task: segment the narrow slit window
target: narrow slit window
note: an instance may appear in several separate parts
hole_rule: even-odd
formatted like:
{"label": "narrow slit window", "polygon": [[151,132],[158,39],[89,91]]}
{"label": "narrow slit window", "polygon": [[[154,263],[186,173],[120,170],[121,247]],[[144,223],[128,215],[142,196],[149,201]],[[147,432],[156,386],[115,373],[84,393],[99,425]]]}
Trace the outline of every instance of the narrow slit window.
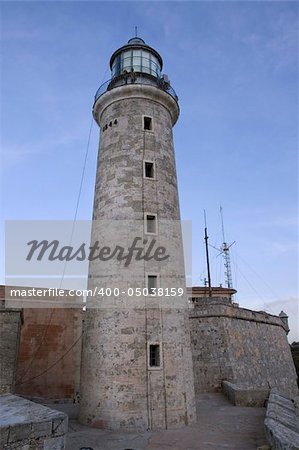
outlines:
{"label": "narrow slit window", "polygon": [[145,178],[149,178],[154,179],[155,177],[155,171],[154,164],[153,162],[145,161],[144,164],[144,174]]}
{"label": "narrow slit window", "polygon": [[152,214],[146,214],[146,233],[151,234],[156,234],[157,230],[157,219],[156,215]]}
{"label": "narrow slit window", "polygon": [[147,286],[149,294],[150,295],[155,295],[155,294],[157,287],[157,275],[148,275],[147,280]]}
{"label": "narrow slit window", "polygon": [[160,367],[160,345],[158,344],[150,344],[149,349],[149,363],[150,367]]}
{"label": "narrow slit window", "polygon": [[150,117],[144,116],[144,130],[151,131],[152,129],[152,118]]}

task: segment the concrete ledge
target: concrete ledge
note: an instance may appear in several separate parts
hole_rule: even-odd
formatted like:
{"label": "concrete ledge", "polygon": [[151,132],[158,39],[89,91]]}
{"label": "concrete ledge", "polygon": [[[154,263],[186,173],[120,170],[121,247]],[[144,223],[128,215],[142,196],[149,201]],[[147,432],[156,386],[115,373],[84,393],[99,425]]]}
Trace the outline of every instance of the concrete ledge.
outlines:
{"label": "concrete ledge", "polygon": [[296,415],[295,407],[292,401],[271,390],[268,402],[265,423],[264,421],[266,435],[271,445],[273,450],[299,450],[299,421]]}
{"label": "concrete ledge", "polygon": [[269,395],[269,390],[267,389],[248,388],[248,387],[237,385],[227,381],[223,381],[222,384],[223,391],[232,404],[236,406],[262,407],[266,404],[265,403]]}
{"label": "concrete ledge", "polygon": [[10,394],[0,395],[0,448],[4,450],[23,449],[27,449],[36,448],[46,450],[65,450],[65,437],[68,427],[68,420],[67,415],[59,411],[54,411],[47,407],[32,402],[21,397]]}

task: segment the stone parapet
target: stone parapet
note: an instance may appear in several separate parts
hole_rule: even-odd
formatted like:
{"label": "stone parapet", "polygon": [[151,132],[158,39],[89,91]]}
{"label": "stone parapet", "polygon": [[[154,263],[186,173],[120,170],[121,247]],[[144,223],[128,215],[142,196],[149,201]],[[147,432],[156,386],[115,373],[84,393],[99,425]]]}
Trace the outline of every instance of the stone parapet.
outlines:
{"label": "stone parapet", "polygon": [[190,313],[190,319],[198,318],[221,317],[227,317],[231,319],[245,320],[245,321],[261,323],[283,327],[287,333],[288,328],[279,316],[275,316],[263,311],[255,311],[244,308],[241,308],[228,303],[227,298],[217,297],[212,298],[202,298]]}
{"label": "stone parapet", "polygon": [[231,383],[227,381],[223,381],[222,384],[224,393],[231,402],[233,404],[236,406],[262,407],[264,407],[267,399],[269,395],[269,389],[249,388],[245,386],[241,386]]}
{"label": "stone parapet", "polygon": [[68,427],[68,422],[67,415],[61,412],[52,410],[49,408],[32,402],[23,398],[9,394],[0,396],[0,448],[4,450],[24,449],[49,450],[65,450],[65,437]]}
{"label": "stone parapet", "polygon": [[290,400],[278,394],[276,390],[271,390],[268,402],[265,423],[265,429],[267,438],[272,447],[273,450],[299,450],[299,421],[296,414],[294,403]]}

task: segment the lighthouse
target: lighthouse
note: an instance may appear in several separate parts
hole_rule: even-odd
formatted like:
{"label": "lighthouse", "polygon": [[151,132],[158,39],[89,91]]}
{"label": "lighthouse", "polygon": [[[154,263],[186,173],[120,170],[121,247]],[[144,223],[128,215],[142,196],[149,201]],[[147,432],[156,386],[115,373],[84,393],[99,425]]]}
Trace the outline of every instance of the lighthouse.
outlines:
{"label": "lighthouse", "polygon": [[93,107],[93,116],[100,129],[100,138],[95,187],[88,288],[91,295],[87,298],[82,346],[80,408],[79,421],[91,426],[116,430],[135,431],[176,428],[193,423],[196,419],[193,376],[181,225],[172,129],[179,117],[178,99],[167,76],[162,74],[163,62],[158,52],[137,36],[113,53],[110,60],[111,78],[97,90]]}

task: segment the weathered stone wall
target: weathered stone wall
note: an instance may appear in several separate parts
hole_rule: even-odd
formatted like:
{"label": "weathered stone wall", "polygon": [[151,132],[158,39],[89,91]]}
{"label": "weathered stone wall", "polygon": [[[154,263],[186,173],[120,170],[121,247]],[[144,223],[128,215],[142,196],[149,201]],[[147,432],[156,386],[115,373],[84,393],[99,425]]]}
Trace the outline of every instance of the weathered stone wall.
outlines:
{"label": "weathered stone wall", "polygon": [[297,396],[296,373],[286,335],[285,326],[279,317],[232,306],[216,300],[202,300],[190,312],[191,336],[196,392],[215,391],[221,391],[221,382],[225,380],[249,388],[268,389],[276,386],[282,394],[291,397]]}
{"label": "weathered stone wall", "polygon": [[[94,208],[93,241],[98,240],[113,248],[117,245],[128,246],[136,236],[149,239],[144,230],[144,212],[157,214],[158,226],[157,241],[172,251],[171,257],[165,265],[154,260],[141,262],[133,261],[126,269],[122,263],[94,261],[90,264],[89,278],[89,288],[102,287],[118,287],[123,294],[119,297],[101,297],[98,309],[87,306],[82,351],[80,420],[93,426],[117,429],[149,429],[178,427],[193,422],[195,418],[193,375],[187,303],[187,296],[174,298],[139,296],[128,297],[127,288],[146,287],[146,273],[159,273],[161,287],[185,287],[185,280],[181,232],[178,222],[180,218],[172,130],[172,126],[178,115],[178,106],[174,99],[164,92],[154,87],[135,84],[113,89],[102,96],[95,105],[94,115],[102,130],[108,124],[101,136],[96,184]],[[149,368],[148,353],[149,343],[159,343],[161,351],[161,362],[159,367]],[[144,179],[143,160],[154,161],[156,170],[155,179]],[[153,123],[152,131],[144,131],[143,124],[143,115],[152,117]]]}
{"label": "weathered stone wall", "polygon": [[190,320],[191,336],[191,345],[193,357],[194,377],[195,392],[217,392],[222,390],[221,380],[232,380],[233,376],[232,369],[229,364],[228,350],[226,346],[227,342],[224,324],[221,320],[217,320],[213,317],[207,317],[203,318],[198,315],[194,317],[194,311],[190,312],[192,315]]}
{"label": "weathered stone wall", "polygon": [[80,379],[81,345],[80,336],[82,332],[82,310],[71,308],[24,308],[23,313],[23,321],[17,363],[17,377],[15,392],[22,395],[52,399],[74,398],[78,395]]}
{"label": "weathered stone wall", "polygon": [[[172,127],[178,116],[178,105],[168,94],[154,87],[138,85],[129,85],[120,88],[116,88],[109,91],[99,99],[95,106],[94,115],[102,130],[105,125],[110,124],[106,130],[101,133],[94,203],[94,219],[104,219],[143,220],[144,211],[156,211],[159,217],[169,220],[179,220],[180,216],[173,142]],[[143,176],[143,160],[154,161],[156,165],[156,175],[154,180],[145,180]],[[153,121],[151,131],[143,131],[143,116],[151,117]]]}
{"label": "weathered stone wall", "polygon": [[0,304],[0,394],[10,392],[14,392],[16,370],[16,366],[20,333],[21,321],[21,310],[15,310],[7,309]]}
{"label": "weathered stone wall", "polygon": [[299,342],[295,342],[290,345],[292,346],[290,346],[293,359],[296,370],[297,376],[297,383],[299,387]]}

